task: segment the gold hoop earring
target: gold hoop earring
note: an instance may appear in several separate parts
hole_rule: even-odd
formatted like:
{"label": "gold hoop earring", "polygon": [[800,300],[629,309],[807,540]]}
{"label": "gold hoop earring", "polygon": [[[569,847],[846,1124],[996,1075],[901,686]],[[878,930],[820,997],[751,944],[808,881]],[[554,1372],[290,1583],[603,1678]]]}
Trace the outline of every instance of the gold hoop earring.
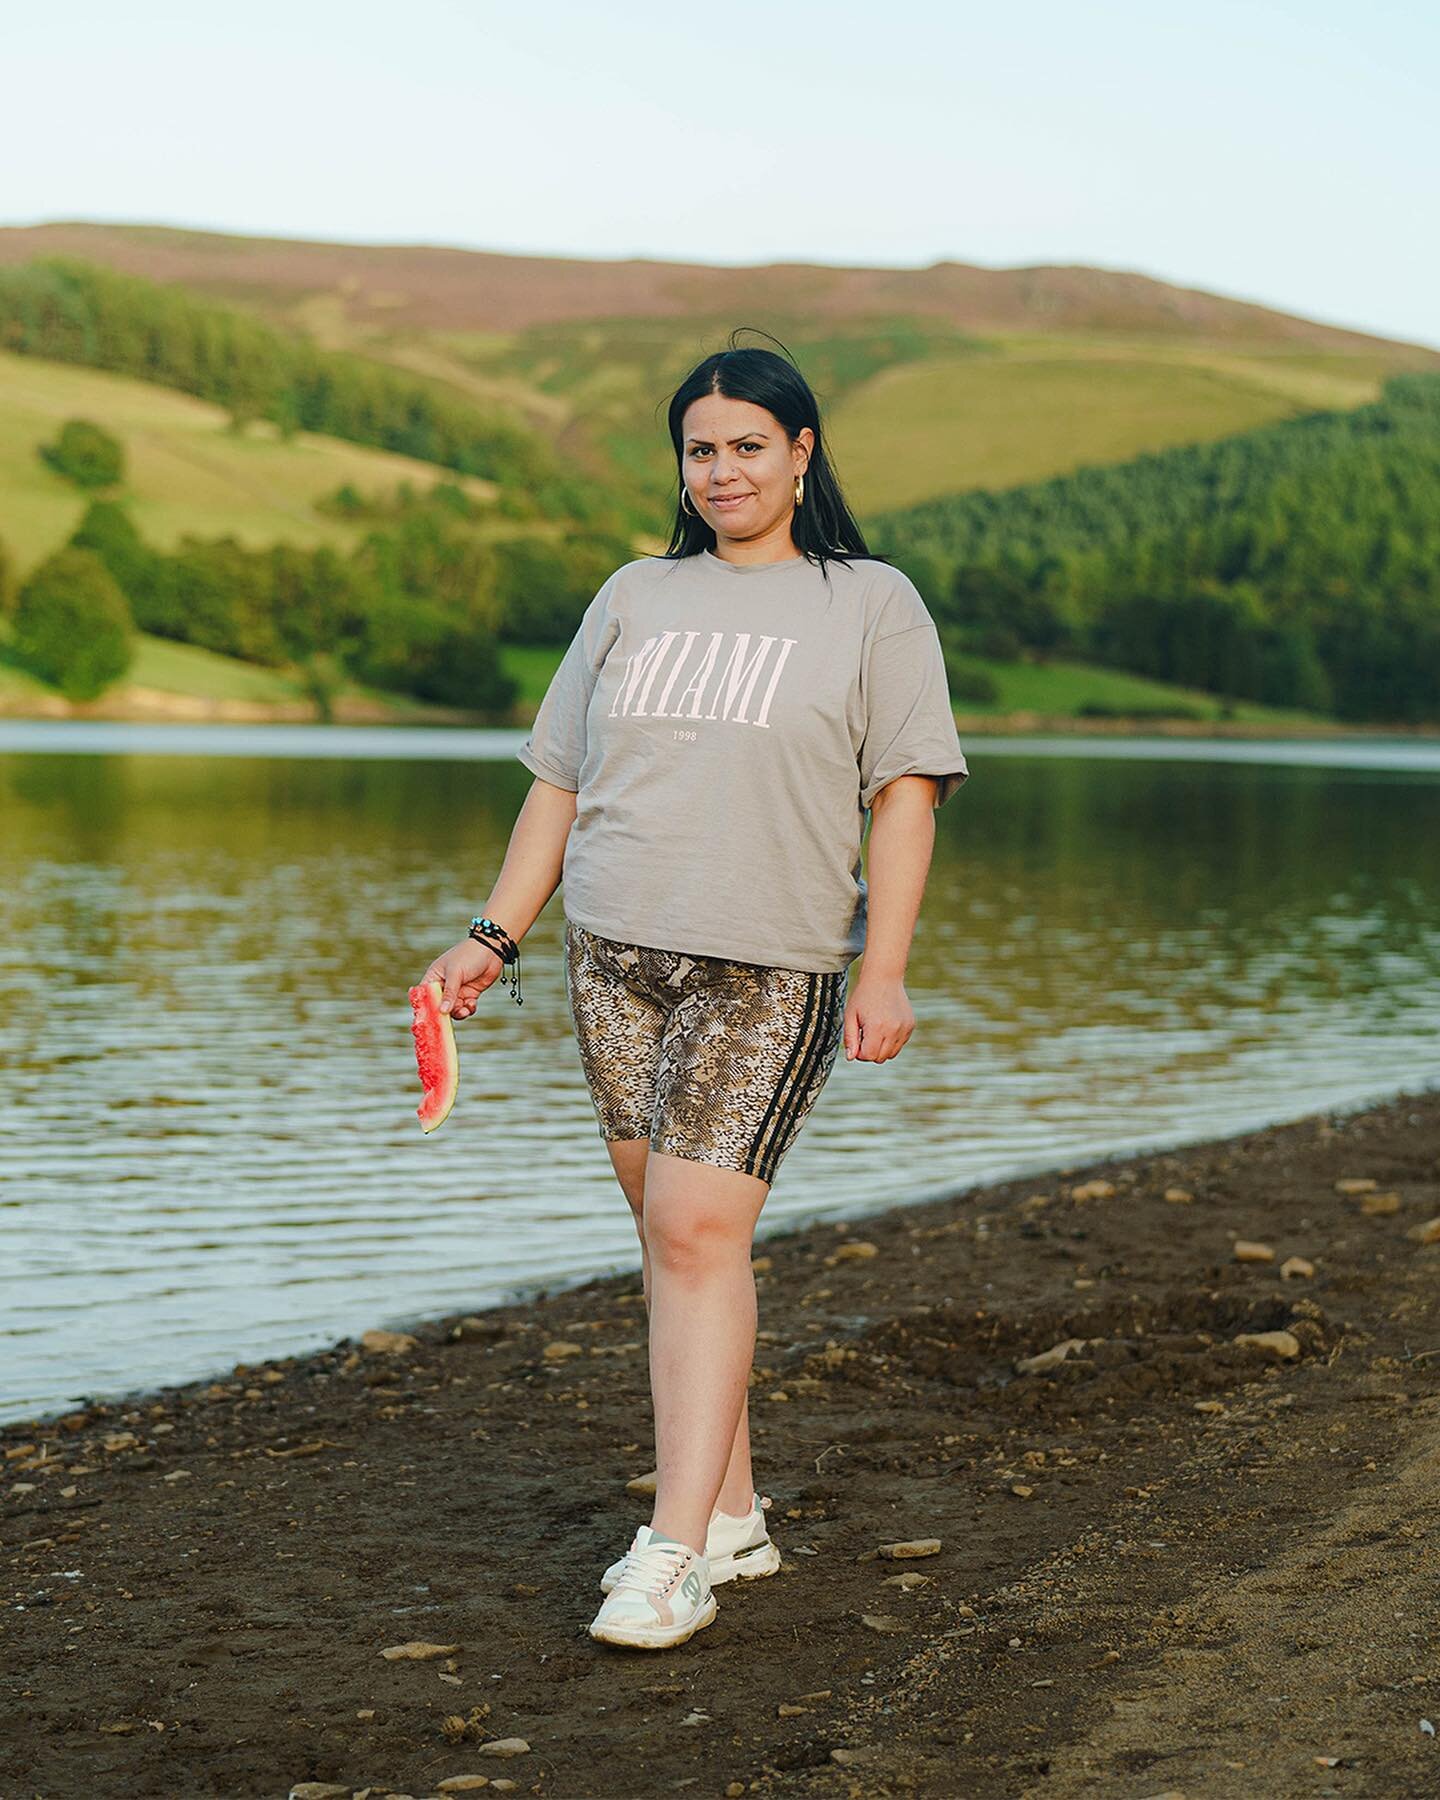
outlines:
{"label": "gold hoop earring", "polygon": [[797,509],[802,506],[804,494],[804,473],[795,476],[794,491],[794,504]]}
{"label": "gold hoop earring", "polygon": [[682,483],[680,498],[680,510],[684,513],[697,517],[699,516],[695,509],[686,505],[686,500],[688,493],[688,487]]}

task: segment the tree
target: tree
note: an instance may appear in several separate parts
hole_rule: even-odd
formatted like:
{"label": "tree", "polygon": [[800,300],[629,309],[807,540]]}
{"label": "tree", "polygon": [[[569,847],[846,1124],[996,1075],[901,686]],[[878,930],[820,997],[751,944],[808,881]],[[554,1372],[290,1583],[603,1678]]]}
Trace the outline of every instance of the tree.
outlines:
{"label": "tree", "polygon": [[326,515],[350,520],[363,518],[370,509],[370,505],[353,484],[346,482],[330,494],[319,497],[313,504],[316,511]]}
{"label": "tree", "polygon": [[[70,258],[52,258],[0,269],[0,344],[16,352],[120,371],[211,399],[228,410],[237,428],[253,417],[274,420],[284,432],[321,431],[436,462],[460,473],[532,487],[557,475],[555,456],[537,434],[504,414],[478,411],[467,399],[437,384],[344,352],[326,351],[237,309],[216,305],[187,292]],[[594,482],[584,484],[594,506]]]}
{"label": "tree", "polygon": [[[1023,582],[1011,571],[1001,567],[964,565],[955,571],[948,596],[940,592],[932,611],[942,631],[949,626],[967,647],[1005,659],[1014,658],[1023,639],[1022,625],[1027,593]],[[999,646],[1004,641],[1012,646],[1008,650]]]}
{"label": "tree", "polygon": [[1000,697],[998,684],[986,669],[964,659],[947,645],[943,650],[944,664],[952,703],[967,702],[971,704],[988,705],[998,704]]}
{"label": "tree", "polygon": [[364,639],[351,654],[351,669],[362,680],[374,686],[473,711],[497,713],[506,711],[515,701],[519,685],[501,669],[495,637],[482,628],[459,622],[431,603],[384,591],[373,594],[365,622]]}
{"label": "tree", "polygon": [[417,665],[411,689],[419,698],[480,712],[502,712],[515,702],[519,684],[501,670],[495,637],[483,628],[448,622],[435,643],[430,658]]}
{"label": "tree", "polygon": [[57,473],[84,489],[97,489],[116,485],[124,479],[124,450],[122,444],[102,428],[87,420],[67,420],[54,444],[40,446],[38,453]]}
{"label": "tree", "polygon": [[282,545],[273,545],[268,552],[270,618],[283,653],[308,668],[316,657],[328,652],[343,656],[362,633],[361,579],[333,548],[324,545],[311,550]]}
{"label": "tree", "polygon": [[287,659],[274,619],[272,566],[268,552],[249,551],[232,537],[209,541],[185,537],[175,554],[157,559],[157,578],[138,617],[145,630],[270,667],[281,666]]}
{"label": "tree", "polygon": [[940,567],[936,558],[926,550],[918,548],[906,548],[893,555],[890,559],[894,566],[907,576],[925,601],[933,613],[938,606],[942,617],[946,611],[943,600],[943,584]]}
{"label": "tree", "polygon": [[636,553],[631,543],[623,537],[601,532],[571,533],[561,540],[560,549],[570,575],[572,616],[571,635],[585,608],[607,579],[616,569],[635,559]]}
{"label": "tree", "polygon": [[1325,712],[1331,710],[1334,700],[1332,685],[1320,659],[1309,626],[1290,624],[1273,628],[1266,636],[1263,648],[1260,698],[1269,704]]}
{"label": "tree", "polygon": [[16,608],[13,646],[16,657],[29,670],[73,700],[94,699],[129,668],[134,652],[133,625],[125,597],[100,558],[91,552],[67,547],[45,561],[21,588]]}
{"label": "tree", "polygon": [[113,500],[93,500],[70,540],[71,547],[90,551],[99,557],[135,611],[137,598],[156,580],[157,554],[146,545],[125,506]]}
{"label": "tree", "polygon": [[552,544],[539,539],[503,540],[495,546],[498,565],[498,592],[503,637],[510,642],[562,644],[570,640],[593,590],[581,597],[564,555]]}

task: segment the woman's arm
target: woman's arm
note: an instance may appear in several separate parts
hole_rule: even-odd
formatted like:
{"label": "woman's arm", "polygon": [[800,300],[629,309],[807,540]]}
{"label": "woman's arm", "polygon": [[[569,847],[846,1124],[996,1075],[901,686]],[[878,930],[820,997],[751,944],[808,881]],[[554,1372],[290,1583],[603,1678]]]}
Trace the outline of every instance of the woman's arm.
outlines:
{"label": "woman's arm", "polygon": [[515,821],[501,869],[490,895],[477,910],[481,916],[493,917],[518,944],[560,885],[566,843],[577,812],[578,794],[536,777]]}
{"label": "woman's arm", "polygon": [[904,990],[904,973],[934,848],[936,779],[930,776],[906,775],[891,781],[874,796],[868,844],[866,946],[845,1012],[845,1047],[847,1060],[885,1061],[898,1054],[914,1030],[914,1014]]}
{"label": "woman's arm", "polygon": [[[514,824],[500,872],[490,894],[478,909],[480,915],[493,918],[518,945],[560,884],[566,843],[577,813],[577,793],[536,777]],[[441,980],[444,990],[441,1008],[459,1021],[475,1013],[479,995],[498,978],[504,965],[496,950],[468,936],[435,959],[421,981]]]}

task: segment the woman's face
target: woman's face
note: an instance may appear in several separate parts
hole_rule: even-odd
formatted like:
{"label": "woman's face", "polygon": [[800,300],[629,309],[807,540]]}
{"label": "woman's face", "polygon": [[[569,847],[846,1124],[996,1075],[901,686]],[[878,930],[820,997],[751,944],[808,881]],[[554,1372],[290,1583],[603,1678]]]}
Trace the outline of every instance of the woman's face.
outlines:
{"label": "woman's face", "polygon": [[691,507],[715,532],[718,540],[748,541],[772,535],[789,537],[789,522],[794,510],[794,481],[807,468],[815,434],[805,426],[792,444],[771,412],[757,404],[711,393],[690,403],[683,417],[682,468]]}

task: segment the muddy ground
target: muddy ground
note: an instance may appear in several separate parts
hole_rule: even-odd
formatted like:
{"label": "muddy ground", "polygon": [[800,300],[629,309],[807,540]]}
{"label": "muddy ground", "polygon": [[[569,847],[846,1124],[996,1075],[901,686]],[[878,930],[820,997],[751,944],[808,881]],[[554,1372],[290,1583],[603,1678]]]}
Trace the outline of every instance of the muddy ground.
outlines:
{"label": "muddy ground", "polygon": [[[5,1601],[0,1611],[0,1797],[275,1797],[309,1781],[346,1793],[432,1795],[448,1777],[486,1774],[497,1791],[550,1796],[1157,1796],[1208,1800],[1440,1795],[1440,1224],[1440,1092],[1171,1152],[1063,1170],[757,1243],[761,1334],[750,1404],[758,1475],[785,1563],[775,1578],[719,1588],[717,1622],[671,1653],[619,1651],[588,1639],[600,1572],[649,1513],[625,1482],[653,1466],[639,1277],[616,1278],[418,1331],[412,1348],[367,1350],[360,1341],[0,1433]],[[899,1562],[875,1556],[880,1544],[938,1537],[939,1554]],[[382,1650],[417,1640],[454,1648],[429,1660],[385,1659]],[[1021,1373],[1018,1361],[1079,1339],[1052,1367]],[[530,1747],[508,1758],[484,1747],[506,1738]],[[1273,1260],[1245,1260],[1247,1240],[1271,1247]]]}

